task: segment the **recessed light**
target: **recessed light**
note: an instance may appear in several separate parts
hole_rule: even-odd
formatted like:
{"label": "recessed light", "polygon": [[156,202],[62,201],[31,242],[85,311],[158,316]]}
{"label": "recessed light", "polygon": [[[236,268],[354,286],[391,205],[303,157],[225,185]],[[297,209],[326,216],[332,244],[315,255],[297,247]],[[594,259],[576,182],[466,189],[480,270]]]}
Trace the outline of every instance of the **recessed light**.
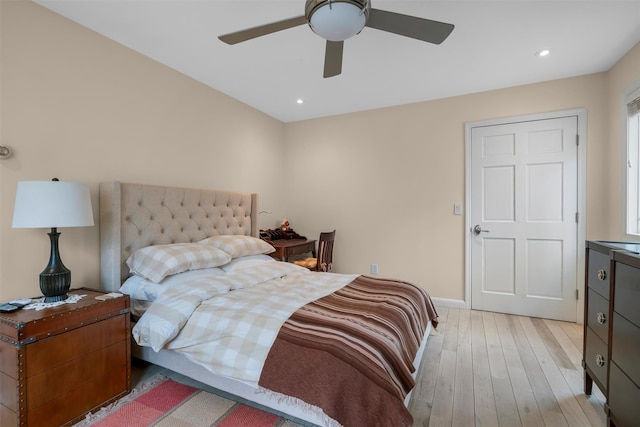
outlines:
{"label": "recessed light", "polygon": [[543,49],[536,52],[535,55],[539,57],[543,57],[547,56],[552,52],[548,49]]}
{"label": "recessed light", "polygon": [[296,102],[298,103],[296,104],[302,104],[304,103],[303,99],[299,98],[298,98]]}

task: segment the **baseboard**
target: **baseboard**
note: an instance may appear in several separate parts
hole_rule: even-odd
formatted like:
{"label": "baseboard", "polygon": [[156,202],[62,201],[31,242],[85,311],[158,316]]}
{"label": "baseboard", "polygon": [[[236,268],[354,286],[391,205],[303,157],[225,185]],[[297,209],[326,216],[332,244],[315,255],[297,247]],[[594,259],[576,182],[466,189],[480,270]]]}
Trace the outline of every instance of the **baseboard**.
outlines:
{"label": "baseboard", "polygon": [[431,297],[433,303],[437,306],[452,308],[464,309],[468,309],[466,302],[462,300],[457,300],[442,298],[435,297]]}

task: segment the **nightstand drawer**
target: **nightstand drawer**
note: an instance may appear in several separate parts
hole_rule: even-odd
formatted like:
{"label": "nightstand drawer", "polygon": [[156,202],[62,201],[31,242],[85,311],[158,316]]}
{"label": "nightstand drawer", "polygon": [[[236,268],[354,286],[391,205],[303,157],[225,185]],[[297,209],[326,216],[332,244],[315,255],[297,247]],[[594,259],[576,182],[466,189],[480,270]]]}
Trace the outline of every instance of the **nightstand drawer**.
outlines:
{"label": "nightstand drawer", "polygon": [[594,250],[589,250],[588,269],[587,283],[589,288],[592,289],[608,300],[609,299],[610,281],[610,258],[609,254],[604,254]]}
{"label": "nightstand drawer", "polygon": [[589,289],[588,299],[587,324],[607,345],[609,338],[609,302],[593,290]]}
{"label": "nightstand drawer", "polygon": [[586,330],[585,357],[585,363],[595,377],[601,390],[606,394],[607,378],[607,366],[609,362],[607,358],[608,352],[607,345],[591,328],[587,327]]}

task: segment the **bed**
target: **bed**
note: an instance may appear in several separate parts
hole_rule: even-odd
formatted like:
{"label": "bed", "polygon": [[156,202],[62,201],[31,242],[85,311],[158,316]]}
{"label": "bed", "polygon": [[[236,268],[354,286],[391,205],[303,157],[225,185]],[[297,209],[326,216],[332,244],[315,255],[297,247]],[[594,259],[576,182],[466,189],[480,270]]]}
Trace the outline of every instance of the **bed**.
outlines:
{"label": "bed", "polygon": [[[407,409],[413,385],[431,328],[437,325],[437,314],[426,292],[406,282],[355,275],[311,272],[301,267],[273,260],[264,251],[257,253],[229,250],[220,241],[256,242],[258,234],[257,217],[258,199],[256,194],[113,182],[100,184],[101,283],[104,291],[117,292],[134,283],[154,281],[163,286],[173,280],[178,284],[146,301],[132,294],[132,306],[140,308],[142,314],[133,328],[133,356],[187,376],[221,391],[225,395],[254,405],[307,425],[336,426],[411,425],[412,419]],[[265,328],[257,333],[261,343],[251,345],[264,358],[226,367],[227,360],[245,358],[232,353],[238,334],[229,338],[227,329],[209,343],[195,324],[227,324],[218,318],[231,310],[241,318],[233,329],[244,331],[245,315],[266,300],[284,300],[282,309],[266,306],[257,321]],[[230,255],[228,260],[219,260],[206,249],[207,265],[177,270],[169,268],[156,278],[156,265],[146,277],[147,258],[176,248],[201,248],[208,244]],[[348,329],[359,329],[352,334],[371,334],[374,328],[359,319],[373,317],[368,310],[375,306],[389,311],[398,324],[386,324],[375,332],[383,342],[378,346],[369,341],[343,338]],[[373,299],[362,303],[360,317],[354,322],[357,300],[374,291]],[[324,315],[332,325],[317,326],[313,321]],[[349,349],[338,348],[335,342],[347,340]],[[187,289],[185,276],[202,278],[190,280]],[[199,280],[207,286],[190,287]],[[210,269],[211,258],[215,258],[216,266]]]}

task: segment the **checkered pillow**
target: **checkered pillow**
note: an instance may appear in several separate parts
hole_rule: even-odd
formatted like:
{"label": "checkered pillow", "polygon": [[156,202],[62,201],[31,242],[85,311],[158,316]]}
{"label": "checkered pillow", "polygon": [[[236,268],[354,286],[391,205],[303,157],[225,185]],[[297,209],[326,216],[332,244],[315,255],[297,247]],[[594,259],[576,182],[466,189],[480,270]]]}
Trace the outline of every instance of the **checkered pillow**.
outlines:
{"label": "checkered pillow", "polygon": [[168,276],[186,271],[220,266],[229,262],[231,258],[227,253],[214,247],[196,243],[179,243],[173,244],[150,246],[136,250],[126,261],[131,273],[141,276],[153,282],[158,283]]}
{"label": "checkered pillow", "polygon": [[210,237],[199,242],[199,243],[209,245],[222,250],[228,254],[233,258],[237,258],[242,256],[262,254],[268,254],[274,252],[275,248],[263,240],[252,236],[236,235],[220,235],[211,237]]}

